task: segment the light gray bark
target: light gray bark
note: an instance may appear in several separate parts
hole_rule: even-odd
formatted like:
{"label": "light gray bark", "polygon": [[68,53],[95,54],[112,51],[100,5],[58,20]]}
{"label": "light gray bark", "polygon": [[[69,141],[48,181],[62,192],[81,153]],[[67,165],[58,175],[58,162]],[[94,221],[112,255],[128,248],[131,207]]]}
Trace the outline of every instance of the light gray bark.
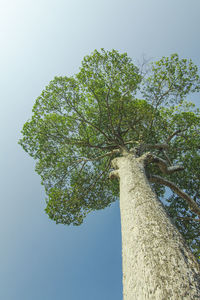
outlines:
{"label": "light gray bark", "polygon": [[145,174],[144,165],[143,161],[139,158],[134,158],[132,154],[116,158],[112,162],[116,171],[113,172],[113,176],[117,176],[120,181],[120,203],[122,242],[123,283],[123,300],[139,300],[148,299],[157,300],[200,299],[200,268],[198,263],[175,226],[171,222],[165,211],[163,206],[151,188]]}

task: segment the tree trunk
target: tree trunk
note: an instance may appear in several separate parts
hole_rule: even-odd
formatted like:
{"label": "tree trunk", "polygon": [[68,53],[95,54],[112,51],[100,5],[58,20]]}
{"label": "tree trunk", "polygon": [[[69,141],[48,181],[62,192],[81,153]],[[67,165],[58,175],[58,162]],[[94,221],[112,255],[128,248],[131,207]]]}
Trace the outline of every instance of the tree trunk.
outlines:
{"label": "tree trunk", "polygon": [[151,188],[145,174],[144,163],[141,158],[136,158],[131,154],[125,156],[116,158],[112,162],[116,171],[112,172],[120,179],[120,203],[122,242],[123,283],[123,300],[139,300],[148,299],[157,300],[200,299],[200,266],[186,244],[183,238],[166,213],[163,206]]}

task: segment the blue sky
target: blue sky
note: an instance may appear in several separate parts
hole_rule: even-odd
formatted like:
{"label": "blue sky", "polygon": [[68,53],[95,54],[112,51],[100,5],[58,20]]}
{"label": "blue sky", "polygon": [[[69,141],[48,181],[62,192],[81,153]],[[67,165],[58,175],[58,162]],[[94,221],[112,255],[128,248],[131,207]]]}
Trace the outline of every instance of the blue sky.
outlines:
{"label": "blue sky", "polygon": [[[115,49],[128,54],[135,62],[144,56],[154,59],[176,52],[182,57],[190,58],[200,67],[200,41],[199,37],[200,19],[200,0],[103,0],[99,1],[91,0],[1,0],[0,5],[0,73],[1,95],[0,108],[1,152],[0,158],[1,206],[0,231],[1,244],[0,251],[0,299],[7,300],[122,300],[121,240],[119,207],[117,203],[102,211],[91,213],[80,227],[69,227],[54,224],[44,212],[45,204],[45,195],[38,176],[34,171],[34,162],[17,144],[23,124],[31,115],[31,110],[36,98],[52,78],[59,75],[71,75],[78,71],[82,58],[96,49],[105,48],[106,50]],[[198,97],[193,100],[198,104]]]}

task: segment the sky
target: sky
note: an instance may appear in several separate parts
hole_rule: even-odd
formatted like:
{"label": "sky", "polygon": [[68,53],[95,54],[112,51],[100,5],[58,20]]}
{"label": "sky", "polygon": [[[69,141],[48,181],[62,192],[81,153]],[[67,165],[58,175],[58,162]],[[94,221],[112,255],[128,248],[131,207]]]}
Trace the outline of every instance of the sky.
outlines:
{"label": "sky", "polygon": [[[0,300],[122,300],[121,234],[120,229],[120,215],[118,201],[105,210],[91,213],[80,227],[57,225],[45,215],[45,194],[38,175],[34,172],[34,162],[17,143],[20,137],[20,131],[23,125],[31,115],[32,106],[47,84],[56,76],[70,76],[77,72],[84,56],[91,53],[95,49],[105,48],[107,50],[115,49],[121,52],[127,52],[135,63],[144,56],[153,60],[177,52],[182,58],[190,58],[200,67],[200,41],[199,36],[200,20],[199,16],[200,8],[200,0],[83,0],[0,0],[0,96],[0,127],[1,135],[0,160],[1,164],[0,173],[1,190],[0,245]],[[192,99],[198,104],[198,97]]]}

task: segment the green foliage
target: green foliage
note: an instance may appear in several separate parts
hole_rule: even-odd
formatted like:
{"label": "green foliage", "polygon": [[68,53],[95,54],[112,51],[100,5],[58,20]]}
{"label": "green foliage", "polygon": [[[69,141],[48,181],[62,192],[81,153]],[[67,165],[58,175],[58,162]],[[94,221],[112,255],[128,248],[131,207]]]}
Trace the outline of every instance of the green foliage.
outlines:
{"label": "green foliage", "polygon": [[[72,77],[55,77],[36,100],[33,110],[33,117],[24,124],[20,144],[36,161],[36,171],[40,175],[47,194],[47,203],[46,212],[56,223],[80,225],[87,214],[92,211],[105,208],[118,198],[118,182],[107,179],[111,168],[111,160],[117,155],[115,150],[125,148],[129,150],[134,147],[137,151],[138,157],[146,151],[145,145],[152,145],[164,143],[168,140],[169,148],[166,154],[162,149],[151,147],[151,152],[163,159],[167,160],[169,164],[180,164],[185,167],[183,172],[164,175],[165,178],[172,181],[191,196],[199,204],[200,180],[199,176],[200,148],[200,114],[193,104],[184,101],[189,93],[199,91],[200,83],[196,67],[191,60],[179,59],[177,54],[166,57],[152,64],[150,73],[145,77],[141,75],[140,71],[126,54],[120,54],[116,50],[108,51],[101,49],[84,58],[79,73]],[[200,244],[198,235],[199,223],[195,220],[195,216],[189,209],[186,202],[175,195],[171,195],[165,203],[167,210],[187,240],[196,255],[200,255]],[[155,174],[163,176],[161,170],[154,164],[149,164],[147,168],[147,174]],[[160,197],[165,198],[165,187],[154,183],[154,189]]]}
{"label": "green foliage", "polygon": [[167,105],[177,103],[185,99],[189,92],[198,92],[200,88],[199,76],[197,66],[193,64],[192,60],[183,59],[179,59],[179,56],[177,54],[173,54],[169,57],[164,57],[160,60],[152,64],[151,71],[151,76],[147,77],[144,83],[143,92],[145,98],[157,105]]}

